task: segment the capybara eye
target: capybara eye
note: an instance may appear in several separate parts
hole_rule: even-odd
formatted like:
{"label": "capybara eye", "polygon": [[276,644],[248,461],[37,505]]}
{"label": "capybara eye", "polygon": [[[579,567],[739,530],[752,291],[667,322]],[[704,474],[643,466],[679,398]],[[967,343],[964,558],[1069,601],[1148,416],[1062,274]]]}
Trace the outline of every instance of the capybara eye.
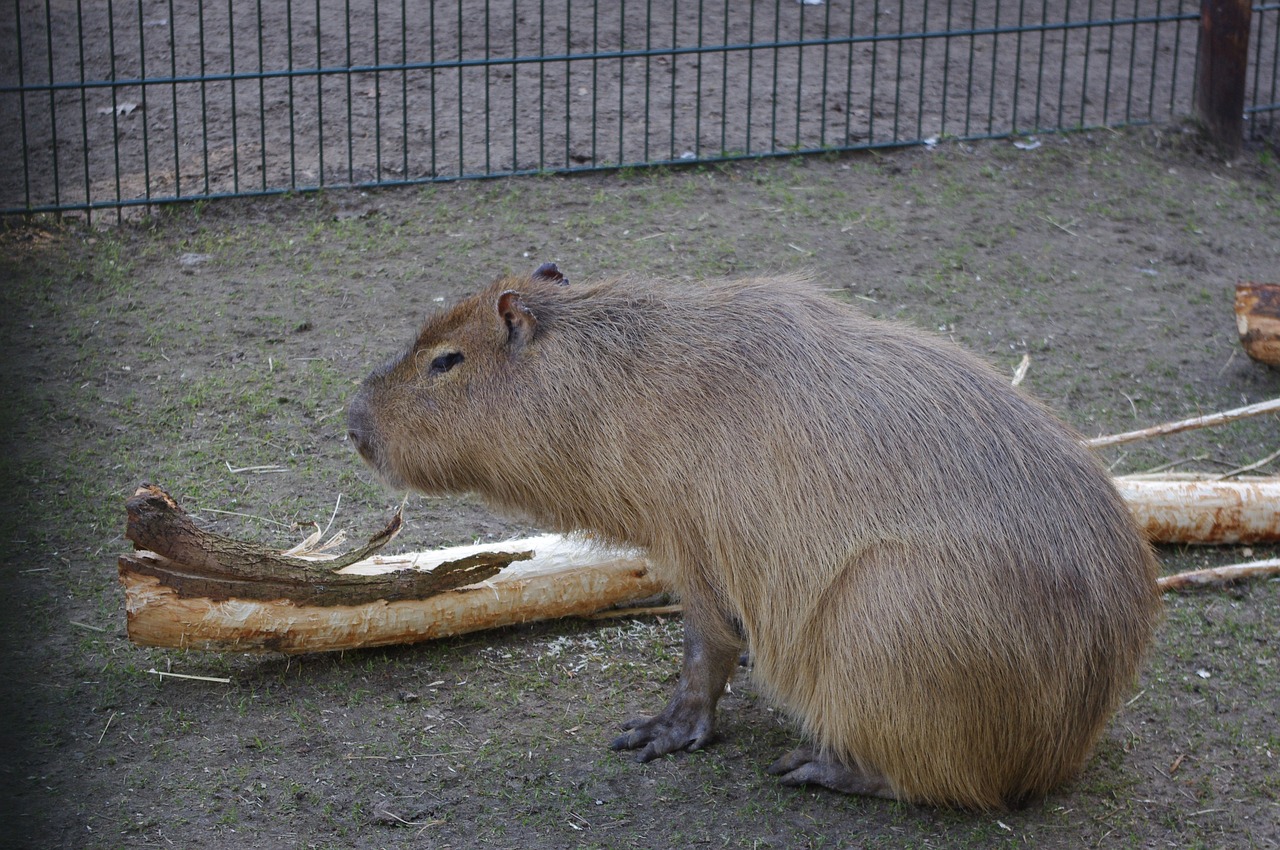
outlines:
{"label": "capybara eye", "polygon": [[444,374],[462,362],[465,358],[461,352],[454,351],[441,354],[434,358],[431,363],[429,369],[429,375]]}

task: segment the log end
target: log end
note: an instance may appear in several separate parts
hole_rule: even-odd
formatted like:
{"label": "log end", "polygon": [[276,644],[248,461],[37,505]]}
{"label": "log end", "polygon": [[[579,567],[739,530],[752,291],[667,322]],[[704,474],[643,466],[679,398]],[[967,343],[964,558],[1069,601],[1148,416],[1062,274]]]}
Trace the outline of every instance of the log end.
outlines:
{"label": "log end", "polygon": [[1252,359],[1274,367],[1280,367],[1280,284],[1245,282],[1237,284],[1235,298],[1235,311],[1239,335],[1245,351]]}

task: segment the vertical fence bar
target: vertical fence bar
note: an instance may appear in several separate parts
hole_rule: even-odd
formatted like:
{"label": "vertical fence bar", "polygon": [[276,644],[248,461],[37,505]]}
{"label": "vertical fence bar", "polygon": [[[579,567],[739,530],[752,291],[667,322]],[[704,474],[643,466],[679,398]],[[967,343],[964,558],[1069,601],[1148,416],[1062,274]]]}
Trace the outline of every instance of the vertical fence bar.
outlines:
{"label": "vertical fence bar", "polygon": [[23,47],[23,30],[21,10],[21,3],[14,3],[15,25],[15,57],[17,61],[17,72],[20,132],[23,168],[23,187],[24,207],[30,209],[33,205],[31,183],[31,168],[30,153],[31,147],[27,125],[27,96],[24,52]]}
{"label": "vertical fence bar", "polygon": [[[902,68],[903,54],[904,47],[902,39],[895,42],[896,64],[896,72],[894,84],[893,137],[898,138],[900,131],[901,103]],[[902,36],[905,32],[906,26],[905,21],[906,3],[900,1],[899,8],[897,35]]]}
{"label": "vertical fence bar", "polygon": [[286,16],[286,48],[287,52],[286,67],[288,72],[287,81],[287,99],[289,110],[289,160],[290,164],[289,189],[297,189],[297,176],[295,119],[296,111],[294,101],[294,61],[292,15],[292,0],[286,0],[285,6]]}
{"label": "vertical fence bar", "polygon": [[[110,74],[113,81],[119,78],[117,73],[115,43],[115,17],[113,0],[108,0],[107,12],[108,16],[108,43],[110,55]],[[115,201],[123,201],[121,179],[120,147],[117,143],[113,143]],[[113,140],[119,139],[118,87],[113,84],[111,88],[111,115]],[[122,220],[122,213],[117,210],[117,221]],[[55,203],[57,198],[55,167]],[[56,155],[56,129],[54,139],[54,147]],[[207,174],[207,158],[206,160],[206,176]]]}
{"label": "vertical fence bar", "polygon": [[[802,131],[802,124],[801,119],[804,111],[802,106],[804,71],[804,59],[805,49],[803,45],[805,38],[805,15],[808,5],[800,1],[799,6],[799,32],[798,41],[802,43],[796,47],[796,66],[797,64],[795,95],[795,133],[794,144],[797,148],[801,147]],[[779,9],[779,18],[781,15],[781,9]]]}
{"label": "vertical fence bar", "polygon": [[943,48],[942,87],[940,110],[939,131],[940,135],[947,133],[947,104],[949,92],[952,41],[956,37],[952,34],[953,28],[953,3],[949,0],[946,4],[946,28],[947,34],[944,39]]}
{"label": "vertical fence bar", "polygon": [[[1136,24],[1130,24],[1130,31],[1129,60],[1128,77],[1126,91],[1125,122],[1133,121],[1133,95],[1136,81],[1135,74],[1138,49],[1137,38],[1138,29]],[[1140,12],[1139,6],[1140,0],[1134,0],[1132,18],[1137,19]],[[1151,72],[1154,77],[1155,72],[1154,63],[1155,54],[1152,53],[1153,65]]]}
{"label": "vertical fence bar", "polygon": [[590,97],[591,131],[590,130],[591,148],[590,161],[593,165],[598,163],[598,116],[599,60],[598,55],[600,51],[599,28],[599,3],[595,1],[592,5],[592,48]]}
{"label": "vertical fence bar", "polygon": [[[408,67],[401,67],[401,88],[402,102],[401,115],[402,149],[401,178],[405,180],[410,179],[409,154],[410,145],[409,130],[409,102]],[[401,0],[400,12],[401,24],[401,65],[405,66],[409,65],[408,44],[408,32],[409,28],[407,0]],[[350,81],[350,67],[348,63],[347,78]],[[513,102],[514,98],[514,73],[513,75]],[[347,109],[350,115],[350,104]],[[513,4],[513,21],[514,17],[514,2]]]}
{"label": "vertical fence bar", "polygon": [[205,47],[205,21],[203,0],[197,4],[199,50],[198,48],[200,85],[201,139],[203,186],[203,194],[209,194],[211,190],[210,183],[209,153],[208,146],[208,120],[207,71]]}
{"label": "vertical fence bar", "polygon": [[[429,75],[431,131],[430,146],[431,176],[438,176],[437,139],[439,135],[437,105],[437,88],[436,83],[437,73],[434,66],[437,59],[436,44],[436,32],[435,3],[428,3],[429,59],[432,68]],[[540,126],[540,137],[545,138],[542,132]]]}
{"label": "vertical fence bar", "polygon": [[264,43],[263,32],[264,34],[262,0],[257,0],[256,8],[258,29],[257,45],[258,49],[258,59],[259,131],[259,142],[261,173],[261,190],[266,191],[269,184],[267,170],[266,117],[265,79],[263,75],[266,69],[265,64]]}
{"label": "vertical fence bar", "polygon": [[668,159],[676,159],[676,133],[678,108],[677,95],[678,55],[674,52],[678,46],[679,0],[672,0],[671,40],[670,45],[671,52],[669,65],[671,70],[670,85],[671,99],[669,134],[669,150]]}
{"label": "vertical fence bar", "polygon": [[[1090,61],[1092,45],[1092,38],[1094,25],[1090,23],[1085,29],[1083,63],[1078,126],[1083,126],[1086,122]],[[1087,18],[1090,22],[1094,21],[1094,5],[1093,0],[1089,0]]]}
{"label": "vertical fence bar", "polygon": [[1018,117],[1019,93],[1020,95],[1023,48],[1023,34],[1025,26],[1025,0],[1019,0],[1018,9],[1017,33],[1015,43],[1015,60],[1013,77],[1011,83],[1013,89],[1010,124],[1009,129],[1015,134],[1019,132]]}
{"label": "vertical fence bar", "polygon": [[994,31],[992,38],[991,65],[991,75],[989,83],[989,91],[986,134],[990,135],[994,133],[995,98],[997,87],[997,74],[999,55],[999,36],[1001,3],[997,2],[994,6],[995,16],[993,24]]}
{"label": "vertical fence bar", "polygon": [[[457,73],[457,91],[458,101],[457,120],[458,142],[458,174],[466,174],[465,157],[465,124],[463,107],[465,103],[464,83],[465,69],[460,66]],[[457,58],[460,63],[465,58],[464,37],[463,4],[464,0],[457,0]]]}
{"label": "vertical fence bar", "polygon": [[1117,6],[1118,0],[1111,0],[1111,6],[1107,23],[1107,46],[1105,51],[1106,57],[1103,92],[1102,122],[1105,124],[1109,122],[1112,81],[1112,72],[1114,59],[1115,31],[1117,24]]}
{"label": "vertical fence bar", "polygon": [[[694,123],[692,152],[695,158],[701,158],[701,140],[703,76],[702,71],[702,61],[700,57],[696,63],[695,72],[695,86]],[[696,35],[695,45],[700,49],[704,47],[704,0],[698,0]]]}
{"label": "vertical fence bar", "polygon": [[[752,153],[751,139],[753,126],[754,80],[754,68],[755,48],[749,46],[747,50],[747,74],[745,112],[745,129],[744,152],[748,154]],[[755,44],[755,16],[756,4],[751,2],[749,11],[748,44]]]}
{"label": "vertical fence bar", "polygon": [[[519,132],[518,85],[520,66],[513,63],[511,67],[511,79],[512,141],[510,169],[514,170],[519,168],[518,143]],[[517,58],[520,54],[518,40],[519,27],[515,23],[519,21],[518,6],[518,0],[512,0],[512,35],[511,56]]]}
{"label": "vertical fence bar", "polygon": [[845,117],[843,139],[843,144],[847,145],[851,141],[852,127],[852,112],[853,72],[855,53],[853,38],[856,31],[855,16],[857,4],[855,0],[850,1],[849,22],[847,36],[850,41],[848,46],[845,81],[845,92],[844,113]]}
{"label": "vertical fence bar", "polygon": [[[923,4],[923,10],[920,45],[920,58],[917,109],[917,127],[916,138],[923,138],[925,134],[924,127],[925,103],[925,84],[928,77],[927,52],[930,41],[926,34],[930,33],[930,7],[927,0]],[[936,137],[940,132],[940,128],[937,133],[932,134]]]}
{"label": "vertical fence bar", "polygon": [[80,86],[79,95],[82,133],[81,138],[84,193],[84,201],[87,205],[92,199],[89,130],[85,64],[83,4],[81,0],[77,0],[76,5],[77,39],[79,63],[79,80]]}
{"label": "vertical fence bar", "polygon": [[238,194],[240,189],[239,149],[236,86],[235,74],[236,68],[235,29],[235,18],[233,4],[233,0],[228,0],[227,7],[229,63],[229,73],[232,78],[229,82],[230,106],[231,152],[233,166],[232,171],[233,191]]}
{"label": "vertical fence bar", "polygon": [[143,23],[142,0],[138,0],[138,77],[143,85],[140,97],[142,114],[142,184],[146,187],[143,191],[143,196],[151,201],[151,138],[147,131],[147,115],[151,114],[147,109],[147,49],[145,31]]}
{"label": "vertical fence bar", "polygon": [[[1151,65],[1149,88],[1147,98],[1148,110],[1146,119],[1151,120],[1155,117],[1156,83],[1159,72],[1157,66],[1160,53],[1160,40],[1162,20],[1163,16],[1161,11],[1164,0],[1157,0],[1155,15],[1157,19],[1153,26],[1153,43],[1151,53],[1152,58]],[[1176,67],[1176,54],[1173,61]]]}
{"label": "vertical fence bar", "polygon": [[53,86],[55,79],[52,4],[52,0],[45,0],[45,30],[47,55],[49,118],[51,130],[51,156],[54,200],[56,205],[61,203],[61,184],[59,170],[59,153],[56,90]]}
{"label": "vertical fence bar", "polygon": [[1214,143],[1225,157],[1237,157],[1242,149],[1244,99],[1248,60],[1248,45],[1251,20],[1251,0],[1202,0],[1199,44],[1200,64],[1197,92],[1197,109]]}
{"label": "vertical fence bar", "polygon": [[[626,163],[625,150],[625,143],[626,61],[621,59],[617,62],[618,72],[617,128],[618,140],[617,163]],[[619,50],[625,51],[627,47],[626,32],[626,1],[619,2],[619,13],[618,18],[619,24]]]}
{"label": "vertical fence bar", "polygon": [[644,115],[643,148],[642,158],[646,161],[650,160],[651,114],[652,62],[651,55],[653,38],[652,34],[653,20],[653,0],[647,0],[646,5],[645,32],[644,83]]}
{"label": "vertical fence bar", "polygon": [[[974,70],[974,57],[976,52],[977,36],[969,35],[969,53],[966,74],[966,91],[965,110],[964,135],[969,135],[971,131],[973,96]],[[970,28],[975,30],[978,19],[978,11],[977,0],[972,0],[970,8]]]}
{"label": "vertical fence bar", "polygon": [[[572,106],[571,102],[572,92],[572,60],[567,58],[564,63],[565,71],[564,147],[564,157],[563,161],[566,165],[571,162],[571,124]],[[572,0],[566,0],[565,19],[565,53],[568,57],[572,52]],[[646,61],[646,139],[645,158],[648,159],[647,124],[649,112],[648,107],[648,91],[647,58]]]}
{"label": "vertical fence bar", "polygon": [[877,92],[876,88],[879,52],[879,38],[880,0],[874,0],[872,10],[872,39],[871,68],[868,101],[868,143],[875,143],[874,129],[875,125],[876,103]]}
{"label": "vertical fence bar", "polygon": [[325,138],[323,92],[323,85],[324,77],[320,70],[324,65],[323,61],[322,28],[322,14],[319,0],[315,1],[315,18],[316,93],[317,151],[317,178],[316,183],[321,187],[325,185]]}
{"label": "vertical fence bar", "polygon": [[[825,38],[822,47],[822,64],[819,113],[820,123],[818,140],[820,146],[827,147],[827,127],[828,95],[830,55],[830,45]],[[831,30],[831,3],[824,3],[824,12],[823,35],[829,37]]]}
{"label": "vertical fence bar", "polygon": [[[491,66],[486,62],[483,69],[484,93],[484,124],[485,132],[483,145],[484,149],[484,174],[491,174],[493,170],[491,163],[492,140],[491,127]],[[491,7],[493,0],[484,0],[484,60],[492,58],[491,43]]]}
{"label": "vertical fence bar", "polygon": [[[182,168],[180,148],[180,129],[182,125],[179,115],[178,84],[174,82],[170,86],[171,96],[174,172],[174,196],[182,198]],[[177,49],[176,30],[174,20],[174,0],[168,0],[168,20],[170,63],[170,75],[175,81],[178,75],[177,62]],[[84,62],[82,50],[81,64],[83,69]]]}
{"label": "vertical fence bar", "polygon": [[344,1],[345,53],[345,75],[346,104],[347,168],[348,182],[355,182],[354,137],[354,118],[353,83],[351,69],[354,63],[353,58],[351,30],[351,0]]}
{"label": "vertical fence bar", "polygon": [[1045,61],[1048,25],[1049,21],[1048,12],[1048,0],[1042,0],[1041,4],[1039,50],[1037,63],[1035,104],[1033,124],[1033,129],[1037,131],[1042,128],[1042,111]]}
{"label": "vertical fence bar", "polygon": [[546,86],[546,17],[545,0],[540,0],[539,9],[538,55],[540,60],[537,65],[539,81],[538,144],[538,170],[546,169],[546,109],[547,103]]}
{"label": "vertical fence bar", "polygon": [[1070,20],[1070,10],[1071,0],[1066,0],[1063,19],[1061,58],[1059,73],[1058,112],[1055,124],[1059,127],[1063,126],[1066,92],[1066,87],[1068,47],[1071,31],[1065,26]]}
{"label": "vertical fence bar", "polygon": [[[727,50],[722,53],[721,96],[721,117],[720,140],[720,151],[722,155],[728,152],[727,136],[728,132],[728,75],[730,60],[730,56]],[[726,1],[725,13],[723,16],[722,45],[729,45],[729,18]]]}

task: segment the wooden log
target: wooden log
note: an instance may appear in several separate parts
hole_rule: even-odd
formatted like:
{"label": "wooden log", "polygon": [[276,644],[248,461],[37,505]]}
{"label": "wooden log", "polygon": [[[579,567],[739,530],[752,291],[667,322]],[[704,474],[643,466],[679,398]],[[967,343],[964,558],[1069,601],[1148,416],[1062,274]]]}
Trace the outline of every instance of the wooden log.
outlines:
{"label": "wooden log", "polygon": [[1153,543],[1224,544],[1280,542],[1280,477],[1252,478],[1228,481],[1196,479],[1174,476],[1159,478],[1140,476],[1121,476],[1114,479],[1116,487],[1129,506],[1138,524]]}
{"label": "wooden log", "polygon": [[1273,366],[1280,366],[1280,283],[1251,283],[1237,283],[1234,307],[1240,339],[1247,354],[1254,360]]}
{"label": "wooden log", "polygon": [[290,600],[185,597],[147,572],[146,563],[158,556],[146,551],[121,555],[118,570],[125,593],[128,635],[135,645],[229,651],[321,652],[414,642],[534,620],[591,614],[620,604],[642,600],[665,590],[645,559],[635,553],[601,548],[554,534],[535,538],[392,557],[374,557],[341,570],[348,575],[371,575],[429,569],[438,564],[498,551],[531,550],[532,559],[512,564],[489,580],[421,599],[376,600],[354,605],[313,605]]}

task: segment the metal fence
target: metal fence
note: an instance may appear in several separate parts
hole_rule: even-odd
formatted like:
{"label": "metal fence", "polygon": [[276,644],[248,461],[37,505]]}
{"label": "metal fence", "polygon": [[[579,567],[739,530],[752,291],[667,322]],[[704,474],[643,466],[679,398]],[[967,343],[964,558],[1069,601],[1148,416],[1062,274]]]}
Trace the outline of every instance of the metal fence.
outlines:
{"label": "metal fence", "polygon": [[[899,145],[943,137],[974,138],[1166,120],[1192,112],[1200,0],[827,0],[491,0],[14,0],[11,17],[0,25],[0,144],[11,167],[0,170],[0,213],[120,209],[178,200],[693,161]],[[1246,127],[1256,136],[1276,133],[1280,4],[1254,6]]]}

